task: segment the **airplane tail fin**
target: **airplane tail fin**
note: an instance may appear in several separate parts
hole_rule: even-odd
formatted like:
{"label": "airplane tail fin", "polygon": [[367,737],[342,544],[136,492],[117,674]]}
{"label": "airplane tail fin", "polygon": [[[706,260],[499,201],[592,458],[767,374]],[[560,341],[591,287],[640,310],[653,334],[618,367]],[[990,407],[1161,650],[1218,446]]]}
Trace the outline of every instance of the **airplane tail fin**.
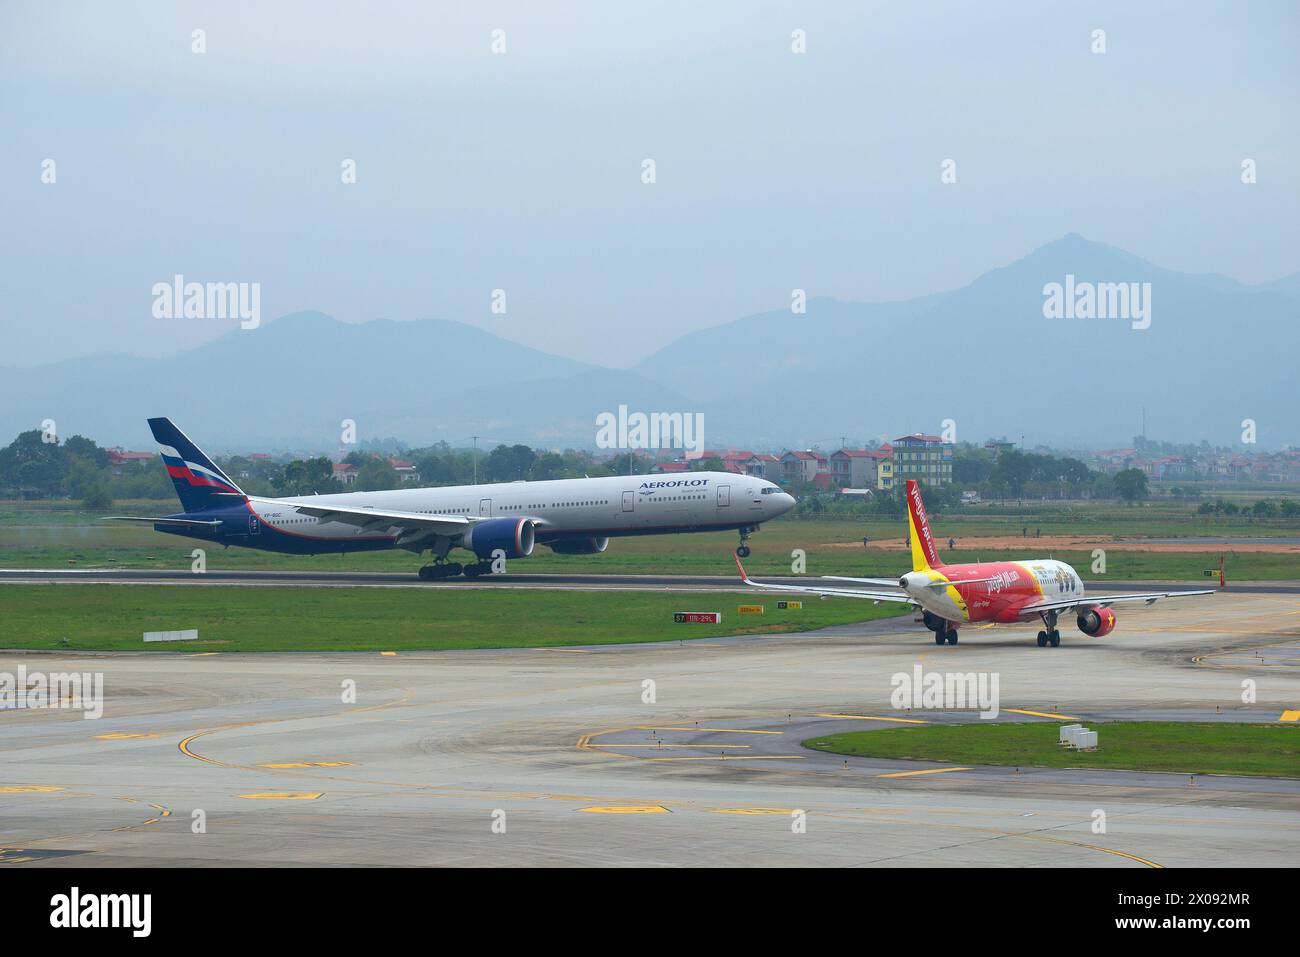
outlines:
{"label": "airplane tail fin", "polygon": [[906,495],[908,507],[909,535],[914,571],[922,571],[944,566],[939,558],[932,534],[931,528],[922,499],[919,483],[910,479],[906,483]]}
{"label": "airplane tail fin", "polygon": [[153,436],[162,448],[162,458],[185,512],[200,512],[229,504],[233,498],[245,498],[244,493],[226,474],[179,430],[167,417],[148,419]]}

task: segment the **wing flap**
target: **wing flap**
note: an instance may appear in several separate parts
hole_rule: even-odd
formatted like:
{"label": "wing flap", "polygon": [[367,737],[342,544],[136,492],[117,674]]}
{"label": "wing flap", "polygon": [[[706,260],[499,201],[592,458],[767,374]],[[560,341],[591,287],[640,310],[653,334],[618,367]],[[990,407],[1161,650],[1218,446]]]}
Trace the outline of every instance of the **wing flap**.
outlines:
{"label": "wing flap", "polygon": [[398,527],[422,530],[437,534],[450,535],[462,534],[480,519],[476,517],[432,514],[366,507],[342,506],[300,501],[290,501],[278,500],[275,504],[291,507],[301,514],[315,517],[323,521],[333,521],[357,526],[363,529]]}

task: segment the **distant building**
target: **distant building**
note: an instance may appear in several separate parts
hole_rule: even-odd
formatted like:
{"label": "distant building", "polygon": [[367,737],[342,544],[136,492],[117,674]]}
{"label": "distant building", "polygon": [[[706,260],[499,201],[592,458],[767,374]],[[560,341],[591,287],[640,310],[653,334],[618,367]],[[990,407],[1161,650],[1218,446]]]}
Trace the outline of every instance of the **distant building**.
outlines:
{"label": "distant building", "polygon": [[836,486],[840,488],[867,489],[877,488],[879,459],[873,450],[843,448],[831,454],[829,461],[830,473]]}
{"label": "distant building", "polygon": [[744,465],[744,474],[751,476],[772,481],[780,477],[780,458],[772,453],[754,453]]}
{"label": "distant building", "polygon": [[107,450],[109,468],[114,474],[121,475],[124,468],[134,466],[141,463],[150,461],[157,457],[157,452],[126,451],[119,448],[112,448]]}
{"label": "distant building", "polygon": [[884,442],[874,454],[877,461],[877,488],[884,490],[891,490],[894,486],[893,446]]}
{"label": "distant building", "polygon": [[389,463],[394,469],[398,476],[400,482],[407,483],[418,482],[420,477],[414,463],[410,461],[393,458],[389,458]]}
{"label": "distant building", "polygon": [[899,437],[892,444],[893,480],[896,484],[912,478],[927,485],[936,486],[952,483],[953,444],[944,442],[939,436],[917,433],[912,435]]}
{"label": "distant building", "polygon": [[689,471],[691,465],[687,462],[676,461],[672,462],[666,462],[656,463],[648,470],[652,474],[666,474],[679,473]]}
{"label": "distant building", "polygon": [[358,469],[350,463],[345,462],[333,463],[332,470],[334,480],[345,485],[353,485],[356,481],[358,474]]}
{"label": "distant building", "polygon": [[823,454],[809,450],[788,451],[780,458],[782,481],[796,483],[813,483],[819,473],[825,473],[829,471],[827,459]]}

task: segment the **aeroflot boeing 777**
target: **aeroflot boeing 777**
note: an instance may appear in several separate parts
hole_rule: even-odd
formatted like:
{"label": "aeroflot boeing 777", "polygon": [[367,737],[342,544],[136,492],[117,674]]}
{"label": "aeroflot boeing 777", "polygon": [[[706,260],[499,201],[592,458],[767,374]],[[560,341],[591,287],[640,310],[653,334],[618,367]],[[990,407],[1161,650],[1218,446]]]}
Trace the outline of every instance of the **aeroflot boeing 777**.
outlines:
{"label": "aeroflot boeing 777", "polygon": [[[606,477],[318,495],[288,498],[260,498],[247,495],[166,417],[148,420],[185,511],[159,518],[116,517],[120,520],[148,522],[158,531],[220,544],[299,554],[319,554],[403,548],[418,554],[430,550],[434,562],[419,569],[423,579],[478,575],[493,569],[495,560],[527,557],[539,543],[561,554],[604,553],[610,537],[737,529],[742,557],[748,554],[747,537],[762,523],[789,511],[795,500],[771,482],[732,473],[692,472],[678,475]],[[447,560],[452,547],[469,550],[477,560],[469,565]]]}

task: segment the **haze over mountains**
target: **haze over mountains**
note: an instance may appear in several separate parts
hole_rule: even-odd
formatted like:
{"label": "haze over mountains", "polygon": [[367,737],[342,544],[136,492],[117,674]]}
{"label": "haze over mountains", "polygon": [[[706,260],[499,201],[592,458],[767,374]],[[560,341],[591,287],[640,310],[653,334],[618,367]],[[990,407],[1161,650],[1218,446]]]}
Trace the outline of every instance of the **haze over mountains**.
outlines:
{"label": "haze over mountains", "polygon": [[[977,441],[996,434],[1061,447],[1127,443],[1140,429],[1145,406],[1148,435],[1171,441],[1239,442],[1243,418],[1257,421],[1260,448],[1300,444],[1296,375],[1300,273],[1253,287],[1219,275],[1179,274],[1073,233],[953,291],[900,302],[853,303],[810,295],[805,315],[783,308],[688,334],[629,370],[607,369],[544,353],[451,320],[346,324],[319,313],[296,313],[163,360],[109,354],[32,368],[0,370],[0,442],[54,418],[62,435],[82,433],[104,443],[150,449],[146,417],[167,414],[203,446],[227,450],[336,448],[342,419],[355,419],[360,440],[394,436],[414,446],[438,441],[522,442],[542,446],[594,446],[596,415],[627,405],[632,412],[703,412],[706,445],[777,448],[940,430],[943,419],[955,419],[958,439]],[[1044,284],[1067,282],[1150,283],[1151,326],[1135,330],[1128,319],[1050,319],[1044,317]]]}

